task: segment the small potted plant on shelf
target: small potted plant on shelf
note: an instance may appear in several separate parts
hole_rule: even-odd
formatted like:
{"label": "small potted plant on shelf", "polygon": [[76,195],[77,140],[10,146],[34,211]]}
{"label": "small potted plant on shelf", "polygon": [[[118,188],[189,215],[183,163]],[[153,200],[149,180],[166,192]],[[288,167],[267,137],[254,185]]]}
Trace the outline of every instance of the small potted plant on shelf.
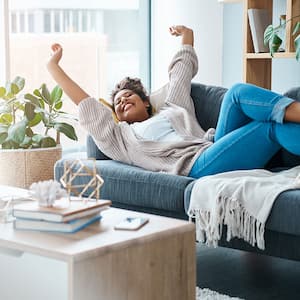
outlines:
{"label": "small potted plant on shelf", "polygon": [[[77,140],[77,136],[73,126],[64,120],[76,119],[62,110],[63,101],[62,98],[63,93],[61,88],[57,86],[50,91],[47,86],[43,84],[31,93],[22,94],[25,84],[25,79],[21,77],[17,77],[11,82],[7,83],[5,87],[0,87],[0,185],[4,184],[28,188],[31,183],[42,180],[47,180],[53,178],[53,167],[55,162],[61,158],[61,148],[59,139],[60,133],[65,135],[72,140]],[[55,133],[55,138],[50,135],[51,131]]]}
{"label": "small potted plant on shelf", "polygon": [[[278,26],[276,26],[272,25],[272,24],[267,27],[264,33],[264,41],[265,45],[269,45],[269,48],[271,56],[273,57],[274,53],[279,51],[278,50],[282,43],[282,39],[279,35],[280,31],[284,30],[286,26],[286,24],[294,19],[299,17],[300,15],[299,15],[287,20],[282,21]],[[296,60],[299,61],[300,59],[300,22],[296,22],[296,23],[293,29],[292,35],[294,38],[294,44],[295,48]]]}

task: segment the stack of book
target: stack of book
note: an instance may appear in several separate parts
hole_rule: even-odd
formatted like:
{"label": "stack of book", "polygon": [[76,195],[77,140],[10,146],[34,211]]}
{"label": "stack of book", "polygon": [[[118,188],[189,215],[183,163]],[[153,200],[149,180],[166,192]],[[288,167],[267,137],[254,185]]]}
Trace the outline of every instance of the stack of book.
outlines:
{"label": "stack of book", "polygon": [[78,199],[70,201],[67,199],[62,199],[54,203],[53,207],[41,207],[37,201],[15,205],[13,209],[13,216],[15,217],[14,224],[14,229],[45,231],[53,232],[74,233],[101,219],[101,211],[107,209],[111,204],[111,200],[83,201]]}

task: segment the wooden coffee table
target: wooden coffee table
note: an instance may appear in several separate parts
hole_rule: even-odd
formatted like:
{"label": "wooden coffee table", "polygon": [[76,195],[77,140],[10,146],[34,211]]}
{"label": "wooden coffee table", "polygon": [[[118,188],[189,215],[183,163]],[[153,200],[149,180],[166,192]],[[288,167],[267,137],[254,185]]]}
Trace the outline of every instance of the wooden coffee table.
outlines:
{"label": "wooden coffee table", "polygon": [[[25,231],[15,231],[11,223],[0,224],[0,252],[11,252],[20,254],[27,253],[53,259],[64,263],[67,270],[67,300],[94,300],[98,299],[113,300],[195,300],[196,273],[195,252],[195,228],[193,223],[175,219],[112,208],[102,213],[103,217],[101,221],[90,226],[85,229],[74,234],[59,234]],[[117,231],[112,228],[125,218],[130,216],[140,216],[150,218],[149,223],[137,231]],[[28,272],[33,271],[34,266],[29,266]],[[22,287],[14,286],[12,288],[19,289]],[[52,286],[49,290],[56,288]]]}

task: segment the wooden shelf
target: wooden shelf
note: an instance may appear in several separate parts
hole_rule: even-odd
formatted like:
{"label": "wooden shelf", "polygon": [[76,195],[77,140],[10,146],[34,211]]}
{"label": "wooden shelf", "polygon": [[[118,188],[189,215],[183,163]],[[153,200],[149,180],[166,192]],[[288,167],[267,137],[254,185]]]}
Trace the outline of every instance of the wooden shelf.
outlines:
{"label": "wooden shelf", "polygon": [[[246,53],[245,56],[245,58],[250,59],[272,59],[271,55],[268,53]],[[295,58],[295,52],[277,52],[279,53],[274,53],[273,59],[274,58]]]}
{"label": "wooden shelf", "polygon": [[254,53],[253,43],[248,18],[248,9],[267,9],[273,16],[273,3],[276,0],[244,0],[244,55],[243,59],[244,63],[244,73],[243,71],[244,82],[251,83],[271,90],[272,76],[272,65],[273,58],[275,59],[279,58],[284,59],[291,58],[295,59],[294,39],[292,35],[292,30],[297,21],[300,21],[300,17],[295,17],[300,14],[300,0],[286,0],[286,5],[285,12],[287,21],[294,17],[296,18],[286,24],[285,33],[285,45],[283,45],[287,52],[281,52],[275,53],[273,57],[268,53]]}

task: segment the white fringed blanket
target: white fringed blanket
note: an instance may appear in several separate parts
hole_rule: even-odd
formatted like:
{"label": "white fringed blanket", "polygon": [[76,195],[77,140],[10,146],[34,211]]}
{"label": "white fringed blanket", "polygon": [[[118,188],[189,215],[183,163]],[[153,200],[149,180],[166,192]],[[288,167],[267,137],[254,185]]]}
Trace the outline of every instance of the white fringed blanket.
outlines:
{"label": "white fringed blanket", "polygon": [[261,169],[236,171],[228,172],[210,176],[206,176],[197,180],[191,192],[191,199],[188,213],[190,217],[195,219],[196,223],[196,239],[209,245],[217,246],[218,242],[221,237],[223,224],[227,226],[227,241],[234,237],[242,238],[253,246],[257,243],[257,247],[263,250],[265,248],[264,235],[265,223],[268,217],[276,197],[282,192],[287,190],[300,188],[300,165],[291,169],[282,172],[274,173]]}

